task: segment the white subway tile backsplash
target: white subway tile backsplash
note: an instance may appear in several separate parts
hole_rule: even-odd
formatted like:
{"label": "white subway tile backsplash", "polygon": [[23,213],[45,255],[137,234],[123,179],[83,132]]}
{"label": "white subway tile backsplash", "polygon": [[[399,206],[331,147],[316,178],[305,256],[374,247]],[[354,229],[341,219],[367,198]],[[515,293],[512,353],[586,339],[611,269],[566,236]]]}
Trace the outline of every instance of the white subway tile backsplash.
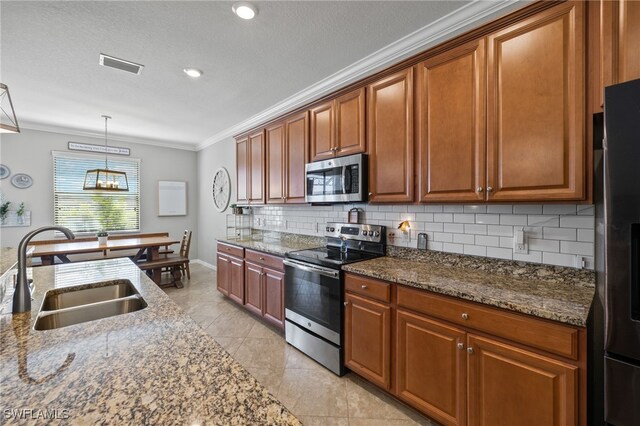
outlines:
{"label": "white subway tile backsplash", "polygon": [[476,215],[472,214],[456,213],[458,214],[454,214],[454,216],[453,221],[457,223],[475,223],[475,216]]}
{"label": "white subway tile backsplash", "polygon": [[516,214],[523,214],[538,215],[542,214],[543,209],[542,205],[514,205],[513,208],[513,213]]}
{"label": "white subway tile backsplash", "polygon": [[444,232],[459,233],[464,233],[464,225],[459,223],[445,223],[444,226]]}
{"label": "white subway tile backsplash", "polygon": [[[371,205],[361,203],[329,206],[287,205],[253,207],[254,226],[259,229],[284,231],[310,235],[323,235],[326,222],[331,221],[338,222],[347,221],[347,211],[354,207],[364,209],[363,221],[367,223],[388,226],[388,244],[397,246],[416,247],[417,233],[422,232],[428,233],[428,250],[444,251],[491,257],[574,267],[577,257],[585,259],[587,269],[593,269],[594,211],[593,206],[559,205]],[[514,229],[524,229],[529,243],[529,254],[513,254],[513,239]],[[411,224],[411,239],[396,228],[402,220],[409,220]]]}
{"label": "white subway tile backsplash", "polygon": [[561,244],[560,251],[563,253],[573,254],[580,255],[593,256],[594,252],[594,244],[589,242],[582,242],[562,241]]}

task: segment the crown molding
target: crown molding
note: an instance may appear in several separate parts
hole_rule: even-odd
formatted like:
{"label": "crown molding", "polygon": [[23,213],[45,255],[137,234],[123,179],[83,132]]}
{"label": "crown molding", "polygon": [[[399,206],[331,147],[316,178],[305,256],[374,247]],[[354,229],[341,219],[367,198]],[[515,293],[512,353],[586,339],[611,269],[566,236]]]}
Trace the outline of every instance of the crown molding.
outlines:
{"label": "crown molding", "polygon": [[[102,132],[85,131],[76,129],[30,122],[21,122],[21,129],[25,129],[48,132],[67,135],[104,139],[104,133]],[[197,151],[196,145],[192,144],[181,144],[165,142],[143,138],[120,136],[114,136],[109,133],[108,140],[111,141],[116,141],[160,147],[192,151]]]}
{"label": "crown molding", "polygon": [[382,48],[345,68],[312,85],[257,114],[208,138],[203,142],[197,145],[195,149],[200,150],[264,123],[331,93],[339,89],[364,78],[449,39],[465,30],[495,18],[497,14],[504,14],[521,7],[531,1],[509,0],[488,1],[484,0],[474,0],[451,13]]}

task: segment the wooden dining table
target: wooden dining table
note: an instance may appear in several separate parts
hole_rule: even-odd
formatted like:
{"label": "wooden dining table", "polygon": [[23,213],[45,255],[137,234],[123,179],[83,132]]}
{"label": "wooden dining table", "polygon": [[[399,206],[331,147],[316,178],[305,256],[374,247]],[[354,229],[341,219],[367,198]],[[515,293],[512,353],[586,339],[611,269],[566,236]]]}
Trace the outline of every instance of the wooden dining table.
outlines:
{"label": "wooden dining table", "polygon": [[[56,256],[63,263],[70,263],[69,255],[77,254],[98,253],[103,253],[105,257],[118,257],[117,251],[132,249],[138,250],[132,259],[135,263],[146,261],[153,261],[159,259],[160,255],[160,248],[170,246],[174,244],[180,243],[180,240],[166,236],[151,236],[147,237],[140,237],[109,239],[105,245],[100,245],[97,240],[85,241],[64,240],[42,244],[33,245],[32,257],[40,257],[43,266],[54,264]],[[152,279],[157,283],[160,282],[162,268],[151,268]],[[99,259],[97,256],[93,261]],[[124,254],[120,257],[128,256]]]}

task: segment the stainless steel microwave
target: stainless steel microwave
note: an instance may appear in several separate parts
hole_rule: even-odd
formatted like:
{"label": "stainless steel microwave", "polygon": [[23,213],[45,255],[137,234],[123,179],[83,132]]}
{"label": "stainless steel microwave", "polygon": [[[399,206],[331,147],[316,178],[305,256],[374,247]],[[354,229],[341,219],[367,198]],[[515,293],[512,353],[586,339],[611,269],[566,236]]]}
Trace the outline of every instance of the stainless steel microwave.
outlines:
{"label": "stainless steel microwave", "polygon": [[305,201],[311,203],[365,202],[367,201],[367,157],[364,153],[310,163],[305,165],[306,177],[306,190]]}

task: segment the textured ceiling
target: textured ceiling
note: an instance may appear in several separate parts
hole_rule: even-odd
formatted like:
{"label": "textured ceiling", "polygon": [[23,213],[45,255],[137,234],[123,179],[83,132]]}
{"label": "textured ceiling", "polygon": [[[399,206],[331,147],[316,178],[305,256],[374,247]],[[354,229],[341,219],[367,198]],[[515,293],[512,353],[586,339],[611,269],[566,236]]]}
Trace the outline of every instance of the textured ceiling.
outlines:
{"label": "textured ceiling", "polygon": [[[9,86],[21,127],[70,129],[76,132],[100,133],[104,125],[101,114],[110,114],[109,132],[112,137],[135,138],[191,148],[380,49],[469,3],[460,1],[404,1],[348,2],[283,1],[255,2],[259,11],[257,18],[249,22],[239,19],[231,11],[231,2],[161,1],[0,1],[0,80]],[[140,76],[98,66],[99,52],[146,65]],[[205,71],[201,79],[191,80],[181,70],[189,65]]]}

